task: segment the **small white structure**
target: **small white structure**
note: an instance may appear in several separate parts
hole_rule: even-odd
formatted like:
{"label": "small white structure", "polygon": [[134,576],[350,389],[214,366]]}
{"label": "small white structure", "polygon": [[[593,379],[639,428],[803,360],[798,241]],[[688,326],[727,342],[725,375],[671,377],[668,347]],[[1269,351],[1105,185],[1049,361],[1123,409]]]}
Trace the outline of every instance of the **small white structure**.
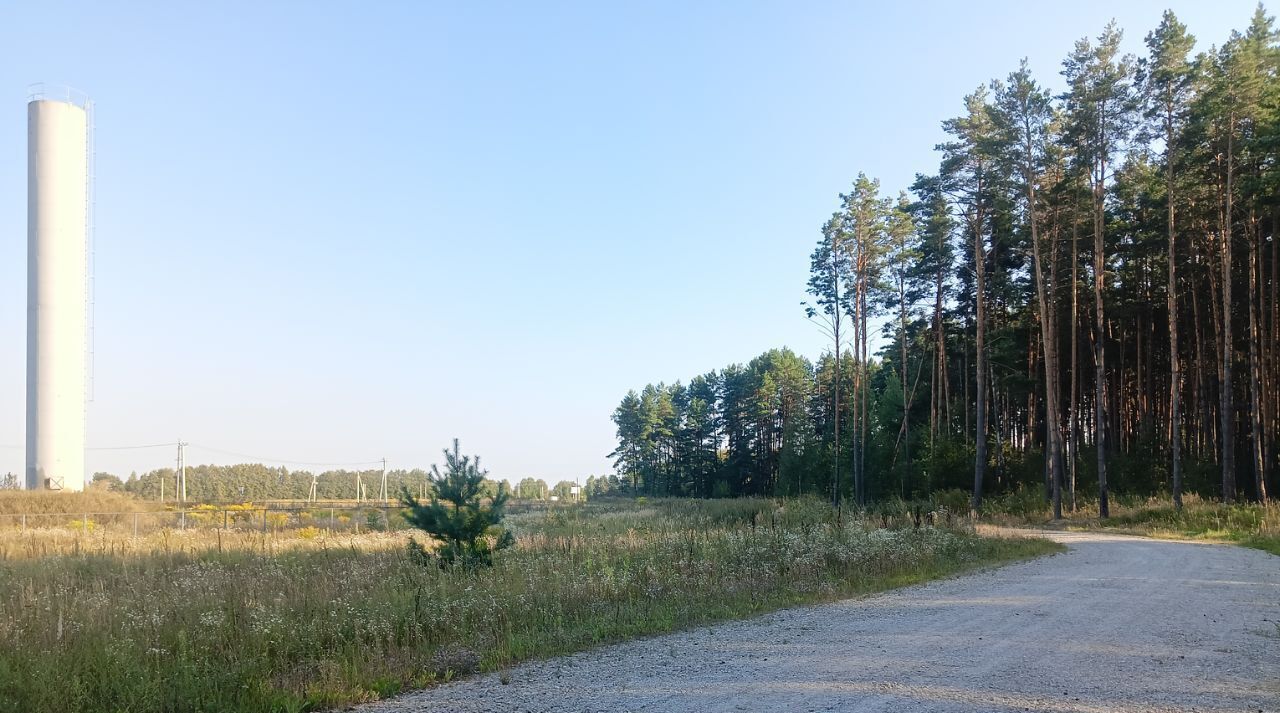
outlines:
{"label": "small white structure", "polygon": [[66,99],[50,99],[39,93],[28,103],[28,293],[27,354],[26,489],[83,490],[84,486],[86,350],[89,121],[90,102],[67,95]]}

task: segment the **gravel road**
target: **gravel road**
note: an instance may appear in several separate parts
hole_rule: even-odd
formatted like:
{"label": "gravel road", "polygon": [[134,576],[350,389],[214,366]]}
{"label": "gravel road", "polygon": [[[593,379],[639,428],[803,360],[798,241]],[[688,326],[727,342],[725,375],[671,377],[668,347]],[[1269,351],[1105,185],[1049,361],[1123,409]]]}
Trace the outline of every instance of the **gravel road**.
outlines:
{"label": "gravel road", "polygon": [[412,713],[444,711],[665,711],[693,713],[741,711],[944,711],[949,712],[1048,711],[1056,713],[1280,711],[1280,557],[1251,549],[1094,534],[1053,534],[1071,548],[1068,553],[856,600],[786,610],[757,618],[604,647],[581,654],[520,665],[508,671],[509,685],[493,673],[358,708],[362,713]]}

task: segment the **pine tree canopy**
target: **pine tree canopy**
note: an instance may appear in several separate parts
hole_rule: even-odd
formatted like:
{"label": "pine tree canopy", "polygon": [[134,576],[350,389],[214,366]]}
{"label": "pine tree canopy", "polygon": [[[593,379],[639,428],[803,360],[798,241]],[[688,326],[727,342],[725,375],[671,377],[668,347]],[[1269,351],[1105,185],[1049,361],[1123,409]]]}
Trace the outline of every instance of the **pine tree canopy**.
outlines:
{"label": "pine tree canopy", "polygon": [[436,558],[442,566],[458,564],[466,566],[491,565],[494,553],[511,545],[514,541],[512,534],[500,527],[509,494],[505,483],[500,483],[498,490],[486,506],[482,501],[486,472],[479,469],[479,458],[460,455],[459,441],[455,438],[452,451],[444,450],[446,463],[444,473],[434,464],[430,472],[431,493],[430,502],[420,502],[406,488],[401,491],[401,502],[406,508],[403,515],[410,524],[431,536],[439,545],[433,553],[412,539],[409,548],[415,559],[426,561]]}

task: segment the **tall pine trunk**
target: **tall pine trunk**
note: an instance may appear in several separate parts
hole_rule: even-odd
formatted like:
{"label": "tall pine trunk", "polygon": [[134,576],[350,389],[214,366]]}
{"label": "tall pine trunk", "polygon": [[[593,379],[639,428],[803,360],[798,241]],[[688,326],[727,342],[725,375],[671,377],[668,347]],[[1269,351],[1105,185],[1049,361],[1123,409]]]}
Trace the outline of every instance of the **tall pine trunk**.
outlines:
{"label": "tall pine trunk", "polygon": [[1251,410],[1252,452],[1255,483],[1255,499],[1260,503],[1266,503],[1265,465],[1263,443],[1262,414],[1261,373],[1257,300],[1258,288],[1258,227],[1254,221],[1250,221],[1249,229],[1250,247],[1248,258],[1249,290],[1248,302]]}
{"label": "tall pine trunk", "polygon": [[1225,503],[1233,503],[1236,497],[1233,388],[1232,383],[1233,376],[1232,309],[1232,269],[1233,157],[1234,114],[1228,124],[1226,160],[1227,164],[1225,182],[1225,207],[1222,217],[1221,233],[1222,237],[1221,252],[1222,328],[1222,383],[1220,393],[1222,496]]}
{"label": "tall pine trunk", "polygon": [[975,389],[975,451],[974,486],[971,504],[972,514],[976,516],[981,509],[987,454],[987,410],[986,406],[987,388],[987,374],[985,354],[985,254],[982,229],[981,211],[979,209],[978,220],[974,221],[973,230],[975,269],[976,330],[975,339],[976,384]]}
{"label": "tall pine trunk", "polygon": [[1031,135],[1029,126],[1027,130],[1025,177],[1028,195],[1028,217],[1030,228],[1036,284],[1036,292],[1040,317],[1040,332],[1045,378],[1045,443],[1050,484],[1050,496],[1055,520],[1062,517],[1062,501],[1063,464],[1058,399],[1058,374],[1056,340],[1056,321],[1050,306],[1052,286],[1046,284],[1046,280],[1035,210],[1036,201],[1035,182],[1031,164],[1032,156]]}
{"label": "tall pine trunk", "polygon": [[1080,432],[1079,404],[1080,386],[1078,377],[1079,347],[1079,325],[1078,306],[1079,284],[1078,225],[1077,218],[1073,210],[1072,221],[1072,261],[1071,330],[1071,371],[1069,415],[1070,421],[1070,467],[1068,487],[1071,513],[1077,510],[1076,494],[1076,482]]}
{"label": "tall pine trunk", "polygon": [[[1170,440],[1172,497],[1175,508],[1180,510],[1182,506],[1181,440],[1181,377],[1179,351],[1176,264],[1176,237],[1175,226],[1174,175],[1172,149],[1166,148],[1167,237],[1168,242],[1167,261],[1167,300],[1170,364]],[[1166,146],[1171,147],[1173,139],[1172,118],[1166,117]]]}
{"label": "tall pine trunk", "polygon": [[869,377],[867,343],[868,319],[866,300],[867,291],[869,286],[868,276],[866,272],[869,267],[869,252],[864,258],[864,267],[859,294],[859,299],[861,303],[861,315],[862,325],[860,330],[861,348],[861,367],[863,375],[863,386],[861,398],[861,409],[862,409],[860,446],[858,454],[859,461],[858,465],[860,490],[858,494],[858,505],[865,508],[867,500],[867,480],[865,467],[866,444],[868,435],[869,393]]}
{"label": "tall pine trunk", "polygon": [[1104,191],[1103,187],[1106,165],[1105,160],[1100,162],[1093,190],[1095,327],[1096,333],[1094,342],[1095,362],[1095,405],[1094,442],[1096,447],[1099,503],[1099,518],[1109,518],[1108,489],[1106,475],[1106,391],[1105,384],[1107,373],[1106,367],[1104,298],[1103,293],[1105,282],[1104,219]]}
{"label": "tall pine trunk", "polygon": [[840,307],[841,297],[837,252],[840,248],[833,233],[832,241],[834,300],[834,319],[833,331],[835,351],[834,374],[834,409],[833,413],[834,423],[834,476],[832,498],[833,504],[839,514],[841,503],[841,473],[840,469],[841,453],[840,425],[841,419],[840,403],[841,381],[841,339],[840,335],[841,317]]}

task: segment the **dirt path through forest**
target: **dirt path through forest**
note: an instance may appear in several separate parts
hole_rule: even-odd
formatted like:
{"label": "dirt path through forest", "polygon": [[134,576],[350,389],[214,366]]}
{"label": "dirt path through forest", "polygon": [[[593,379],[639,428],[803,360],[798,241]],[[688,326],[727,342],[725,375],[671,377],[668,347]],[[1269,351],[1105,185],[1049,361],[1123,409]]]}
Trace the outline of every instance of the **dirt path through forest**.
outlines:
{"label": "dirt path through forest", "polygon": [[860,599],[787,610],[757,618],[599,648],[588,652],[514,667],[505,686],[496,672],[360,708],[363,713],[462,711],[666,711],[695,713],[738,711],[945,711],[949,712],[1046,711],[1055,713],[1280,712],[1280,557],[1244,548],[1096,534],[1051,534],[1071,547],[1063,554]]}

